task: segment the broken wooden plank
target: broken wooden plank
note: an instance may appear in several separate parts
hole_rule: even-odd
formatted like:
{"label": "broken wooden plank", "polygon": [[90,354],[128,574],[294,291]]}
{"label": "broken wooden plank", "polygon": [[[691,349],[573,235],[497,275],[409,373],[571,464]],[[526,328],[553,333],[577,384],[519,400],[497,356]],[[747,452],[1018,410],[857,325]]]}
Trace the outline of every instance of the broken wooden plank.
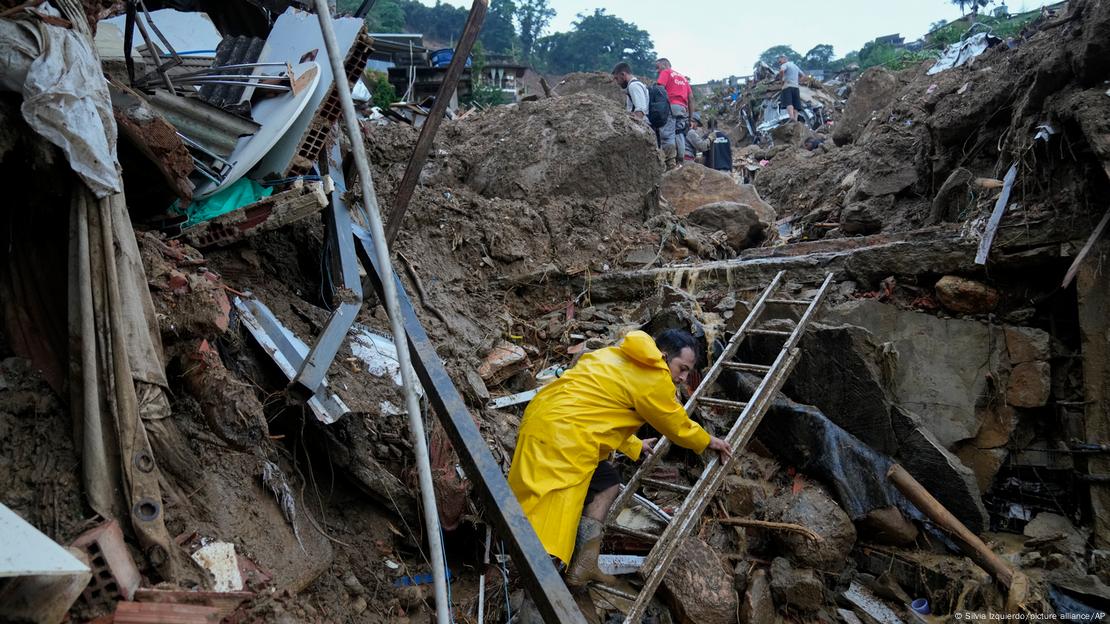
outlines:
{"label": "broken wooden plank", "polygon": [[403,177],[397,189],[385,231],[387,245],[391,246],[400,228],[419,177],[439,127],[477,37],[489,7],[489,0],[474,0],[463,31],[427,119],[424,123],[412,156],[408,163]]}
{"label": "broken wooden plank", "polygon": [[1088,239],[1084,246],[1077,255],[1068,270],[1061,284],[1061,288],[1067,288],[1078,272],[1081,265],[1105,230],[1110,222],[1110,209],[1108,209]]}
{"label": "broken wooden plank", "polygon": [[1005,588],[1010,588],[1015,576],[1015,570],[996,554],[938,501],[915,479],[901,465],[893,464],[887,472],[887,477],[897,489],[939,528],[956,538],[958,543],[973,561],[989,573]]}
{"label": "broken wooden plank", "polygon": [[1017,173],[1017,163],[1014,163],[1007,172],[1003,181],[1002,189],[988,222],[975,259],[975,264],[985,265],[996,233],[1007,205]]}

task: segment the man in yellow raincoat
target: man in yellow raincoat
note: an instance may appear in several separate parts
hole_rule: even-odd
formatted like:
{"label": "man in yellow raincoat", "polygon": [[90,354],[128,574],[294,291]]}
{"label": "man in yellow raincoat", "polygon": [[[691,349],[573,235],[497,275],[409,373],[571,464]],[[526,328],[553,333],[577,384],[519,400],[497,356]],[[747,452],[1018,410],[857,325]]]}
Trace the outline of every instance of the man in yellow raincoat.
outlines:
{"label": "man in yellow raincoat", "polygon": [[547,552],[568,564],[566,579],[570,586],[582,586],[592,580],[611,581],[596,568],[606,513],[619,492],[620,479],[615,467],[605,460],[616,450],[635,460],[652,450],[655,439],[641,440],[634,435],[646,422],[677,445],[702,453],[707,447],[728,456],[732,449],[723,441],[710,435],[699,425],[691,421],[676,397],[676,384],[683,383],[696,363],[696,343],[690,333],[669,329],[655,339],[641,331],[631,331],[619,345],[584,354],[576,365],[540,391],[526,409],[519,432],[508,481]]}

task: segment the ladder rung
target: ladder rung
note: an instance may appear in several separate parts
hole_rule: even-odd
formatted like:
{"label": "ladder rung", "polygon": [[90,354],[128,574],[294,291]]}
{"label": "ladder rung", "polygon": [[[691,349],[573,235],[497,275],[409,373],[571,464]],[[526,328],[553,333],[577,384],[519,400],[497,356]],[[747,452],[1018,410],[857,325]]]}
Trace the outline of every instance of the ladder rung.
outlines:
{"label": "ladder rung", "polygon": [[644,486],[651,486],[658,489],[684,493],[691,492],[692,488],[688,486],[672,483],[666,481],[645,477],[641,479],[641,484]]}
{"label": "ladder rung", "polygon": [[723,367],[733,370],[755,373],[765,374],[771,370],[770,366],[731,361],[722,362]]}
{"label": "ladder rung", "polygon": [[792,332],[786,331],[777,330],[757,329],[750,329],[745,333],[757,335],[780,336],[786,337],[790,336]]}
{"label": "ladder rung", "polygon": [[658,535],[626,527],[613,523],[608,525],[608,528],[616,532],[640,538],[649,541],[658,541],[661,536]]}
{"label": "ladder rung", "polygon": [[813,302],[808,300],[784,299],[770,299],[766,300],[767,303],[776,304],[793,305],[808,306]]}
{"label": "ladder rung", "polygon": [[738,410],[742,410],[747,407],[747,403],[723,399],[706,397],[698,398],[698,402],[707,406],[733,408]]}

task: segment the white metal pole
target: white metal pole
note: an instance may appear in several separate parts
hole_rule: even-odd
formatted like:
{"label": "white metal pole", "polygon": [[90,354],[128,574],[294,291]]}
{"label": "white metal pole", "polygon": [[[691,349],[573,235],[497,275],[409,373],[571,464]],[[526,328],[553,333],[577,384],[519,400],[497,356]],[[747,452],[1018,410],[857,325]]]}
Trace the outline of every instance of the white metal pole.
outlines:
{"label": "white metal pole", "polygon": [[399,305],[390,256],[364,144],[357,119],[342,57],[336,39],[327,0],[315,0],[315,5],[326,50],[331,64],[335,86],[341,103],[344,122],[351,142],[351,151],[361,184],[362,200],[368,216],[370,232],[374,242],[379,266],[390,274],[381,276],[385,298],[384,302],[389,318],[397,353],[417,468],[433,576],[437,624],[450,624],[451,618],[445,570],[445,558],[424,427],[416,391],[416,384]]}

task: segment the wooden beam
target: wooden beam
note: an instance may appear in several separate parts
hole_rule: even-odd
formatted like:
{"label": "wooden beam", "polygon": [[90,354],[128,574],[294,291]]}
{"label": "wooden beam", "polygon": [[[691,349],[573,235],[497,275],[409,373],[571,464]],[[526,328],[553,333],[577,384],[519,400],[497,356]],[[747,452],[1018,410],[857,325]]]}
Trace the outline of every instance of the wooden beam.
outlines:
{"label": "wooden beam", "polygon": [[1061,288],[1067,288],[1078,272],[1081,265],[1094,246],[1094,245],[1102,235],[1110,222],[1110,209],[1108,209],[1088,239],[1086,243],[1074,260],[1067,272],[1061,284]]}
{"label": "wooden beam", "polygon": [[489,0],[474,0],[463,31],[429,114],[423,125],[412,156],[396,192],[385,231],[387,243],[391,248],[399,230],[436,134],[465,66],[467,59],[476,40],[489,7]]}

